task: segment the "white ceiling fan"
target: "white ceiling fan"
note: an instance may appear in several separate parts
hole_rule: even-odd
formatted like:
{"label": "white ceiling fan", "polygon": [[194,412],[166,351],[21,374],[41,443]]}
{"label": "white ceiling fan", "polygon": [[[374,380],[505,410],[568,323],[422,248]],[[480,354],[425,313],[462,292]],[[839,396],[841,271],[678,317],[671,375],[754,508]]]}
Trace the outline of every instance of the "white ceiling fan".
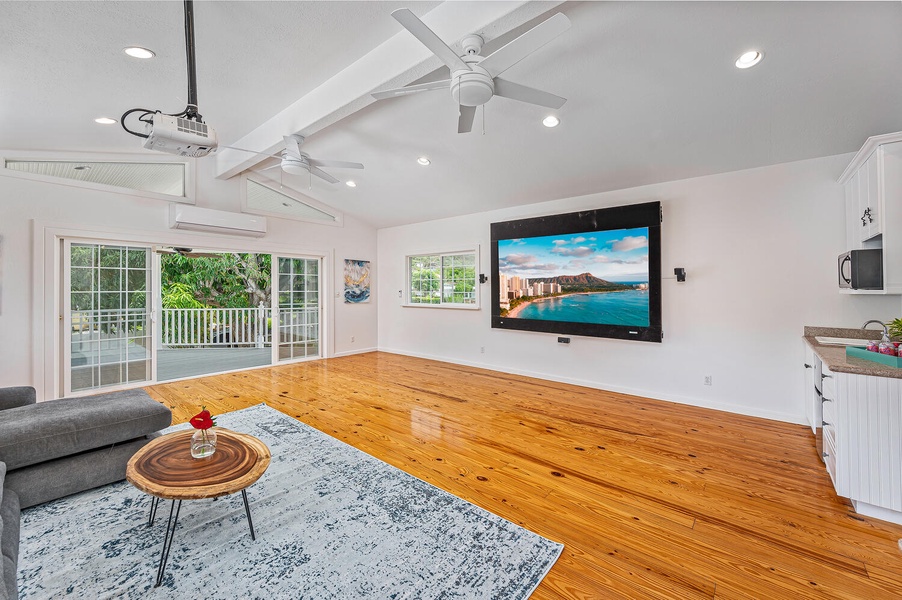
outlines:
{"label": "white ceiling fan", "polygon": [[218,257],[222,253],[216,253],[199,251],[195,252],[194,249],[185,247],[154,247],[153,249],[155,253],[163,255],[164,254],[168,255],[175,254],[187,258],[212,257]]}
{"label": "white ceiling fan", "polygon": [[263,171],[279,167],[283,172],[293,175],[300,175],[307,174],[314,175],[330,183],[336,183],[340,181],[319,167],[333,168],[364,169],[364,165],[360,163],[330,160],[322,160],[313,158],[299,149],[305,140],[304,136],[295,134],[283,137],[285,144],[285,149],[278,154],[267,154],[251,150],[227,146],[219,146],[225,148],[267,156],[281,158],[280,164],[262,169]]}
{"label": "white ceiling fan", "polygon": [[413,13],[408,9],[398,9],[391,14],[404,27],[448,66],[451,72],[451,79],[408,86],[371,94],[375,99],[386,99],[419,92],[449,87],[454,100],[459,106],[458,133],[471,132],[476,108],[483,105],[496,95],[558,110],[565,103],[566,99],[544,91],[514,83],[498,77],[505,71],[568,29],[571,23],[564,14],[558,13],[525,33],[487,57],[479,56],[484,41],[481,36],[473,34],[465,36],[461,42],[465,54],[459,56]]}

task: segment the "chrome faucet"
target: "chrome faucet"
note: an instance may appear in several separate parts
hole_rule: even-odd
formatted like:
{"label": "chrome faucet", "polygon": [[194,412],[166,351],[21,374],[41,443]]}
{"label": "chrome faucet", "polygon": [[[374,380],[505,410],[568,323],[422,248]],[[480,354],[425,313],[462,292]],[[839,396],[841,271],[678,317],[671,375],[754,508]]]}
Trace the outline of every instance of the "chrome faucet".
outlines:
{"label": "chrome faucet", "polygon": [[879,320],[872,319],[865,322],[860,328],[865,329],[870,324],[875,323],[880,324],[883,329],[883,336],[888,338],[888,329],[886,324]]}

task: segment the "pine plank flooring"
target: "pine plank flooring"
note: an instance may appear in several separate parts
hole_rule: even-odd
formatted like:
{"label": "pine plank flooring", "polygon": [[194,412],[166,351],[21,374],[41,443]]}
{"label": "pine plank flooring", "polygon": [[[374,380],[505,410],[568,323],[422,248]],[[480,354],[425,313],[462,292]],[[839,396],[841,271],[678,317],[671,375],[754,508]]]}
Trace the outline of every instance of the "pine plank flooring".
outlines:
{"label": "pine plank flooring", "polygon": [[146,391],[173,410],[174,422],[185,422],[205,405],[214,415],[263,402],[384,461],[535,532],[566,545],[563,553],[532,598],[541,599],[843,598],[858,599],[902,598],[902,527],[854,514],[849,502],[837,497],[806,427],[434,361],[376,352],[346,357],[274,367],[151,386]]}

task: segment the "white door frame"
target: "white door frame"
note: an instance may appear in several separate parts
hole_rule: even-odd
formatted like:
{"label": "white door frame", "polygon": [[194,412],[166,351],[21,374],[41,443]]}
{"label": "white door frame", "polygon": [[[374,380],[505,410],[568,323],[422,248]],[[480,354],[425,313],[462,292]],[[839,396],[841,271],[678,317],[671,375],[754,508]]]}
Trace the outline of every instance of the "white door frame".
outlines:
{"label": "white door frame", "polygon": [[[332,298],[333,281],[335,277],[334,250],[300,248],[283,244],[217,235],[198,234],[165,230],[157,231],[126,230],[110,227],[49,222],[33,219],[31,223],[32,231],[32,345],[31,378],[39,399],[44,400],[62,397],[63,383],[60,376],[63,358],[61,322],[62,310],[61,286],[62,282],[62,240],[81,241],[99,241],[112,244],[187,246],[215,250],[266,253],[291,257],[319,257],[323,268],[328,267],[328,272],[320,276],[320,301],[321,319],[320,328],[321,358],[331,357],[333,353],[332,335],[334,314],[331,304],[324,301]],[[108,392],[119,388],[110,387]],[[144,382],[145,387],[153,382]]]}

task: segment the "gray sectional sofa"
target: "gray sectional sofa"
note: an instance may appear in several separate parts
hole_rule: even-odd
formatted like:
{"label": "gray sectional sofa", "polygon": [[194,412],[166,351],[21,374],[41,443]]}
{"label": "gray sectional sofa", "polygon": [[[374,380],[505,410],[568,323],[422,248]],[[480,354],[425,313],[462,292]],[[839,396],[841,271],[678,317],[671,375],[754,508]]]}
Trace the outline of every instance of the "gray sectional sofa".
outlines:
{"label": "gray sectional sofa", "polygon": [[20,510],[68,495],[124,479],[127,462],[134,452],[171,424],[171,411],[139,389],[116,392],[87,397],[55,400],[37,403],[34,389],[29,387],[0,388],[0,553],[2,560],[0,583],[0,600],[17,599],[17,568]]}

